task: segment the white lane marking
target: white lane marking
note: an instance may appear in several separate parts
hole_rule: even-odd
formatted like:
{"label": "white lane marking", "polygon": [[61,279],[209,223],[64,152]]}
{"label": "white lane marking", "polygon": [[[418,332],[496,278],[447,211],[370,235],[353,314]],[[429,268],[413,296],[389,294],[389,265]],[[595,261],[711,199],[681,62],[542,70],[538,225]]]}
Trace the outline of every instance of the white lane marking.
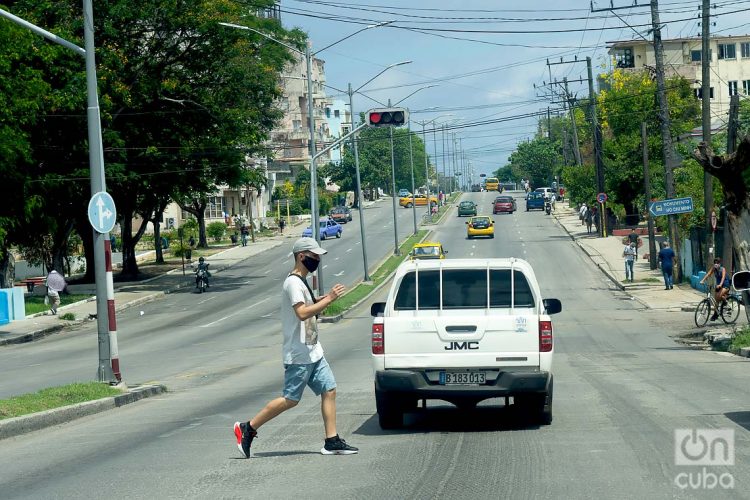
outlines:
{"label": "white lane marking", "polygon": [[325,269],[329,266],[327,265],[325,265],[324,264],[323,269]]}
{"label": "white lane marking", "polygon": [[271,271],[271,269],[267,270],[264,274],[264,275],[268,275]]}
{"label": "white lane marking", "polygon": [[269,318],[274,316],[274,313],[268,313],[270,314],[263,315],[260,317],[265,318]]}
{"label": "white lane marking", "polygon": [[360,245],[361,243],[361,241],[357,241],[356,244],[356,245]]}
{"label": "white lane marking", "polygon": [[178,428],[170,432],[160,435],[159,438],[168,438],[179,433],[183,432],[188,428],[193,428],[202,425],[202,422],[192,422],[194,423],[179,426]]}
{"label": "white lane marking", "polygon": [[341,257],[337,257],[333,260],[339,260],[340,258]]}
{"label": "white lane marking", "polygon": [[354,249],[350,248],[346,250],[346,253],[350,252]]}
{"label": "white lane marking", "polygon": [[472,251],[470,254],[470,257],[473,257],[474,255],[474,254]]}
{"label": "white lane marking", "polygon": [[218,297],[218,295],[214,295],[210,297],[199,302],[199,304],[202,304],[210,300],[212,300]]}
{"label": "white lane marking", "polygon": [[252,282],[249,280],[242,283],[244,285],[250,284]]}
{"label": "white lane marking", "polygon": [[476,248],[476,244],[473,244],[472,247],[472,249],[475,249]]}
{"label": "white lane marking", "polygon": [[287,257],[291,257],[293,255],[292,252],[289,252],[287,255]]}
{"label": "white lane marking", "polygon": [[29,367],[33,367],[40,366],[43,364],[41,363],[37,363],[36,364],[26,365]]}
{"label": "white lane marking", "polygon": [[210,327],[220,322],[230,318],[238,314],[242,313],[263,303],[271,299],[273,297],[268,297],[241,309],[219,319],[210,323],[200,326],[203,328]]}
{"label": "white lane marking", "polygon": [[338,277],[342,276],[345,272],[346,271],[342,271],[338,273],[333,274],[335,275],[334,276]]}

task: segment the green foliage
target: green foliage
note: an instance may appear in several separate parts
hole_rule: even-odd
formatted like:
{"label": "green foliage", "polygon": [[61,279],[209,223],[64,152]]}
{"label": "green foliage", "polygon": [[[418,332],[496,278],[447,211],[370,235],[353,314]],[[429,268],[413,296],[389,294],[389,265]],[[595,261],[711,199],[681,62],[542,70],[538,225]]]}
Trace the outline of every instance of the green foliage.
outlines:
{"label": "green foliage", "polygon": [[65,314],[62,314],[58,317],[62,320],[69,321],[75,321],[76,319],[76,317],[74,313],[63,313]]}
{"label": "green foliage", "polygon": [[87,382],[85,383],[76,383],[44,389],[34,393],[29,393],[0,400],[0,420],[16,417],[60,407],[118,395],[123,392],[118,389],[114,388],[105,383],[97,382]]}
{"label": "green foliage", "polygon": [[226,234],[227,226],[224,222],[217,221],[211,223],[207,225],[206,231],[208,236],[212,238],[217,242],[221,240],[224,236]]}
{"label": "green foliage", "polygon": [[510,169],[515,179],[525,178],[529,179],[533,188],[545,186],[549,186],[561,160],[560,148],[559,143],[550,140],[545,137],[536,137],[530,141],[520,143],[515,151],[509,157]]}
{"label": "green foliage", "polygon": [[585,164],[580,167],[573,165],[564,166],[562,170],[562,181],[566,188],[566,196],[575,204],[585,203],[590,204],[596,200],[596,186],[593,180],[595,177],[595,170],[592,164]]}

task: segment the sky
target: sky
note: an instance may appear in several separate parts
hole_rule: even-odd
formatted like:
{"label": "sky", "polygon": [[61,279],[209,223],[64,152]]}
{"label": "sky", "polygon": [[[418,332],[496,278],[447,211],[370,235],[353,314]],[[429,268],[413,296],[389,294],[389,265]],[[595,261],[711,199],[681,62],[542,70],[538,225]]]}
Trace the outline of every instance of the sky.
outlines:
{"label": "sky", "polygon": [[[391,100],[409,108],[414,130],[422,131],[417,122],[428,121],[425,128],[430,131],[435,123],[453,127],[477,175],[490,174],[504,165],[517,144],[535,136],[540,113],[561,108],[551,100],[547,83],[567,77],[569,81],[586,78],[586,57],[592,57],[595,74],[609,71],[611,65],[606,50],[607,42],[645,37],[651,40],[649,0],[637,0],[641,7],[632,7],[634,0],[612,0],[615,7],[629,7],[612,11],[592,12],[589,0],[528,0],[524,2],[501,0],[280,0],[282,23],[287,28],[297,27],[308,33],[315,52],[369,25],[392,20],[387,26],[368,29],[316,55],[325,61],[327,84],[340,89],[359,87],[390,65],[407,60],[413,62],[390,69],[360,90],[365,95],[384,103]],[[659,0],[663,39],[700,36],[700,0]],[[750,33],[750,0],[712,0],[712,35],[744,35]],[[436,144],[429,132],[426,143],[431,157],[437,145],[438,169],[442,170],[442,136],[438,132]],[[354,95],[355,114],[380,105],[361,95]],[[569,84],[571,92],[581,97],[588,95],[587,82]],[[584,62],[547,66],[546,62],[576,59]],[[610,0],[596,0],[594,10],[610,7]],[[345,100],[349,98],[329,88],[328,97]]]}

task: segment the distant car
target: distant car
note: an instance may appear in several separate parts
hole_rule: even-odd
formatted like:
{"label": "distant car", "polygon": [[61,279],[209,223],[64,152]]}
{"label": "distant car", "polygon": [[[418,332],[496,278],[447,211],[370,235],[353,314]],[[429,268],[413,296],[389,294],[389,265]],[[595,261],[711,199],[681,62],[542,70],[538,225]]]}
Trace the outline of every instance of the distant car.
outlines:
{"label": "distant car", "polygon": [[476,216],[478,217],[473,217],[466,222],[467,226],[467,238],[471,239],[477,236],[487,236],[490,238],[494,238],[494,220],[487,216]]}
{"label": "distant car", "polygon": [[545,199],[546,198],[550,198],[555,192],[554,188],[548,187],[541,187],[534,190],[535,193],[543,193]]}
{"label": "distant car", "polygon": [[409,254],[410,260],[421,259],[445,259],[448,252],[444,250],[440,242],[425,241],[421,243],[415,244],[412,250]]}
{"label": "distant car", "polygon": [[478,184],[473,184],[471,188],[471,191],[474,192],[481,192],[481,186]]}
{"label": "distant car", "polygon": [[351,210],[347,207],[343,206],[339,206],[331,209],[329,214],[330,218],[339,223],[346,223],[352,220],[352,215]]}
{"label": "distant car", "polygon": [[477,216],[477,208],[475,203],[471,201],[462,201],[459,205],[457,211],[459,217],[464,216]]}
{"label": "distant car", "polygon": [[[415,195],[409,195],[400,199],[399,203],[402,207],[406,208],[410,208],[413,206],[427,206],[427,196],[424,194],[417,194]],[[437,197],[431,195],[429,200],[437,205],[438,201]]]}
{"label": "distant car", "polygon": [[[324,240],[327,238],[333,237],[340,238],[342,235],[343,227],[335,221],[331,219],[319,219],[320,231],[320,239]],[[308,226],[303,232],[302,237],[312,237],[312,231],[311,226]]]}
{"label": "distant car", "polygon": [[544,210],[545,197],[543,192],[532,192],[528,194],[526,200],[526,211],[537,209]]}
{"label": "distant car", "polygon": [[411,193],[406,189],[400,189],[398,193],[398,197],[403,198],[401,197],[406,197],[410,196]]}
{"label": "distant car", "polygon": [[513,214],[516,209],[516,204],[514,198],[510,196],[501,196],[496,198],[493,204],[493,214],[504,212],[508,213]]}

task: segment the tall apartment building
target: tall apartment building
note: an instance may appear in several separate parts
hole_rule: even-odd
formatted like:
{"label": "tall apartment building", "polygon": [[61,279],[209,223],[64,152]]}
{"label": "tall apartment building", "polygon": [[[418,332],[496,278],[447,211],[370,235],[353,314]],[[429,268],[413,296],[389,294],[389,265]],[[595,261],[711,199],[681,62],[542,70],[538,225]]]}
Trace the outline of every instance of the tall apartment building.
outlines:
{"label": "tall apartment building", "polygon": [[[723,126],[727,122],[730,97],[736,94],[750,95],[750,34],[741,36],[718,36],[710,38],[710,99],[711,104],[712,128]],[[700,37],[663,40],[665,73],[667,77],[679,75],[691,82],[698,98],[702,98],[701,91],[702,72],[701,65],[702,42]],[[643,40],[609,42],[608,52],[613,59],[613,66],[628,71],[655,71],[655,61],[653,43]]]}
{"label": "tall apartment building", "polygon": [[[331,101],[330,105],[325,108],[325,113],[326,119],[330,133],[332,139],[337,139],[348,133],[351,129],[351,115],[347,103],[342,100],[335,99]],[[336,163],[340,162],[342,157],[341,148],[336,148],[331,150],[330,155],[330,161]]]}

